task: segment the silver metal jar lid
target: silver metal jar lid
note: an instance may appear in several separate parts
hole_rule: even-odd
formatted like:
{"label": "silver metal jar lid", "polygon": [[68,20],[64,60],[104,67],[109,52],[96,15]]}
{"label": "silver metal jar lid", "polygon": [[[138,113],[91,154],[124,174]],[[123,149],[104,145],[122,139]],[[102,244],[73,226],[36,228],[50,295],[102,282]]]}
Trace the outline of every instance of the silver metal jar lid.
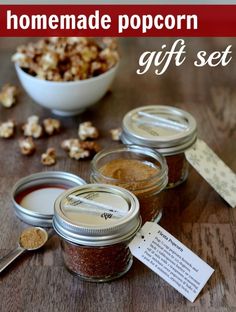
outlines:
{"label": "silver metal jar lid", "polygon": [[55,206],[55,210],[53,220],[53,226],[58,235],[70,242],[87,246],[104,246],[114,244],[130,238],[137,232],[141,225],[141,220],[139,212],[139,203],[135,195],[123,188],[106,184],[87,184],[87,185],[76,187],[66,192],[56,199]]}
{"label": "silver metal jar lid", "polygon": [[[54,202],[60,193],[64,192],[70,188],[80,185],[87,184],[84,180],[77,176],[73,174],[65,172],[59,171],[49,171],[45,172],[41,172],[30,175],[23,178],[18,181],[13,187],[11,195],[15,210],[16,215],[23,221],[29,224],[37,226],[46,227],[52,227],[52,219],[54,212]],[[45,193],[41,200],[33,201],[37,198],[38,200],[40,197],[39,192],[46,189],[50,191],[49,189],[54,190],[54,194],[51,193],[49,201],[45,204],[47,197],[45,199]],[[28,194],[35,194],[28,200],[31,203],[26,206],[23,200]],[[55,189],[62,190],[58,194],[55,193]],[[36,192],[38,192],[36,196]]]}
{"label": "silver metal jar lid", "polygon": [[151,147],[157,149],[158,151],[166,156],[176,154],[183,152],[194,144],[197,138],[197,126],[195,118],[192,115],[185,111],[171,106],[153,105],[149,106],[145,106],[132,110],[125,115],[123,119],[123,125],[122,142],[128,144],[136,144]]}

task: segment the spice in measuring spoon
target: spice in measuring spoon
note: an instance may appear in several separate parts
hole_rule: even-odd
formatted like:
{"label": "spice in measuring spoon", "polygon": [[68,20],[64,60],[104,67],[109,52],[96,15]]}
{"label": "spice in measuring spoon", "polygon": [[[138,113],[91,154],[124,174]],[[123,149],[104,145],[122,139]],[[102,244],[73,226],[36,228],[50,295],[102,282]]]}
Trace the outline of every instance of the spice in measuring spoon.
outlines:
{"label": "spice in measuring spoon", "polygon": [[47,241],[47,235],[46,231],[36,227],[31,227],[26,229],[21,233],[20,240],[20,246],[28,250],[32,250],[40,248],[45,242],[45,238]]}
{"label": "spice in measuring spoon", "polygon": [[26,228],[21,234],[19,240],[18,246],[7,255],[4,257],[0,259],[0,273],[19,256],[24,252],[28,250],[31,251],[36,250],[40,248],[47,242],[48,238],[48,234],[43,228],[37,227],[29,227],[31,228]]}

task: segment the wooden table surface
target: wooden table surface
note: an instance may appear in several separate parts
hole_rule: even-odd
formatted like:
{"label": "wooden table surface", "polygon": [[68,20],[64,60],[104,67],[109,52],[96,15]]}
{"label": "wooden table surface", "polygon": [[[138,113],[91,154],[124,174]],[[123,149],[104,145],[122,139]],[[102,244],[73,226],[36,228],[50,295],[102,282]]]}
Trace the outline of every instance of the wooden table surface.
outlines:
{"label": "wooden table surface", "polygon": [[[0,311],[9,312],[54,311],[58,312],[73,311],[99,312],[128,311],[138,312],[151,311],[236,311],[236,210],[229,207],[217,194],[192,168],[188,181],[178,188],[168,191],[164,205],[164,214],[160,224],[216,270],[194,303],[191,303],[136,259],[131,270],[123,277],[113,282],[100,284],[84,282],[73,276],[65,270],[60,252],[59,239],[54,236],[40,252],[25,254],[0,276]],[[112,89],[99,103],[79,116],[61,119],[64,127],[62,134],[46,139],[39,139],[37,153],[31,157],[24,157],[19,153],[17,139],[21,136],[19,128],[15,138],[0,141],[0,256],[4,255],[15,247],[20,232],[25,225],[15,216],[11,199],[11,188],[19,178],[35,172],[49,170],[62,170],[77,174],[88,181],[91,162],[70,160],[60,148],[60,142],[65,138],[76,137],[78,124],[83,121],[92,120],[101,132],[100,144],[105,147],[112,144],[109,133],[109,129],[120,126],[123,115],[132,108],[148,104],[162,104],[173,105],[185,109],[194,115],[197,120],[199,128],[199,137],[205,140],[232,169],[236,172],[236,91],[235,87],[236,62],[235,57],[228,66],[215,68],[197,68],[193,66],[193,59],[199,50],[224,50],[228,44],[236,45],[236,39],[211,38],[201,39],[186,39],[188,60],[180,67],[171,66],[163,76],[158,77],[151,71],[142,77],[135,74],[139,55],[145,50],[158,50],[163,43],[172,44],[174,39],[159,38],[139,39],[121,39],[122,62]],[[22,90],[17,105],[11,109],[0,108],[0,122],[13,117],[18,124],[24,123],[28,116],[35,113],[42,118],[52,116],[50,112],[36,105]],[[0,39],[0,85],[7,82],[19,85],[10,57],[17,45],[30,39],[8,39]],[[55,147],[59,157],[56,166],[47,168],[40,164],[40,155],[49,146]]]}

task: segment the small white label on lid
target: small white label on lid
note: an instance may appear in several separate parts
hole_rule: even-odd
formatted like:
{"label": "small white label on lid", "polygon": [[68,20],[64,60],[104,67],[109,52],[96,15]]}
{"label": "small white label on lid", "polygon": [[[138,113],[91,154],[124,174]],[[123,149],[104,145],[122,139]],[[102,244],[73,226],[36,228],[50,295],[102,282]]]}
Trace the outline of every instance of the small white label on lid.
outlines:
{"label": "small white label on lid", "polygon": [[170,137],[175,135],[180,132],[184,132],[183,131],[182,129],[178,129],[174,127],[170,127],[169,124],[165,124],[158,121],[143,118],[141,119],[137,119],[135,124],[134,122],[133,125],[133,129],[135,133],[147,139],[154,139],[157,137]]}
{"label": "small white label on lid", "polygon": [[189,125],[186,118],[182,116],[177,115],[170,112],[164,112],[156,111],[156,109],[152,110],[145,109],[138,111],[132,115],[130,121],[129,126],[132,132],[140,136],[144,139],[159,139],[156,137],[165,137],[166,139],[178,137],[182,135],[185,136],[185,133],[190,130]]}
{"label": "small white label on lid", "polygon": [[[73,194],[67,196],[67,201],[62,205],[64,206],[63,211],[67,217],[75,222],[91,225],[103,225],[109,223],[115,223],[119,219],[123,217],[128,213],[129,209],[129,205],[127,201],[122,197],[116,194],[111,193],[107,192],[86,192],[77,196]],[[85,199],[85,201],[82,200]]]}
{"label": "small white label on lid", "polygon": [[198,139],[195,145],[190,149],[185,152],[186,157],[188,161],[196,170],[215,190],[232,208],[236,208],[236,176],[234,172],[216,155],[204,141]]}
{"label": "small white label on lid", "polygon": [[156,223],[146,222],[139,232],[136,235],[129,245],[132,254],[157,274],[189,300],[193,303],[196,298],[214,271],[211,267],[178,240]]}

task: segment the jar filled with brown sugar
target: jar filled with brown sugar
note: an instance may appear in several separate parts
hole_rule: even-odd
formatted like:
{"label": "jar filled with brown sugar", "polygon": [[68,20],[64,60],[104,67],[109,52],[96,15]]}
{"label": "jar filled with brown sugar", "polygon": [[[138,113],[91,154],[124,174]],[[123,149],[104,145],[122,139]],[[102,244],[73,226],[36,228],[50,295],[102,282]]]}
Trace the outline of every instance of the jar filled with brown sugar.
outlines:
{"label": "jar filled with brown sugar", "polygon": [[62,194],[55,202],[55,211],[53,219],[53,227],[61,239],[62,252],[65,264],[68,270],[85,280],[95,282],[101,282],[113,280],[125,274],[131,267],[133,260],[132,255],[129,249],[128,245],[139,229],[141,225],[141,220],[139,212],[139,203],[136,197],[130,192],[122,188],[110,185],[93,184],[89,184],[84,186],[74,188]]}
{"label": "jar filled with brown sugar", "polygon": [[166,162],[164,157],[155,151],[150,149],[137,146],[132,146],[120,145],[113,148],[108,148],[101,151],[96,155],[92,161],[92,166],[90,178],[92,183],[102,183],[116,185],[124,188],[130,191],[136,195],[140,204],[140,212],[143,223],[154,220],[158,222],[162,215],[162,190],[166,187],[168,180],[168,172]]}
{"label": "jar filled with brown sugar", "polygon": [[121,139],[124,144],[135,144],[152,148],[165,156],[168,167],[168,183],[167,188],[172,188],[179,185],[187,179],[189,168],[185,155],[185,151],[193,146],[197,138],[197,126],[195,118],[186,111],[170,106],[153,105],[151,106],[143,106],[130,111],[124,117],[122,126],[123,130]]}

